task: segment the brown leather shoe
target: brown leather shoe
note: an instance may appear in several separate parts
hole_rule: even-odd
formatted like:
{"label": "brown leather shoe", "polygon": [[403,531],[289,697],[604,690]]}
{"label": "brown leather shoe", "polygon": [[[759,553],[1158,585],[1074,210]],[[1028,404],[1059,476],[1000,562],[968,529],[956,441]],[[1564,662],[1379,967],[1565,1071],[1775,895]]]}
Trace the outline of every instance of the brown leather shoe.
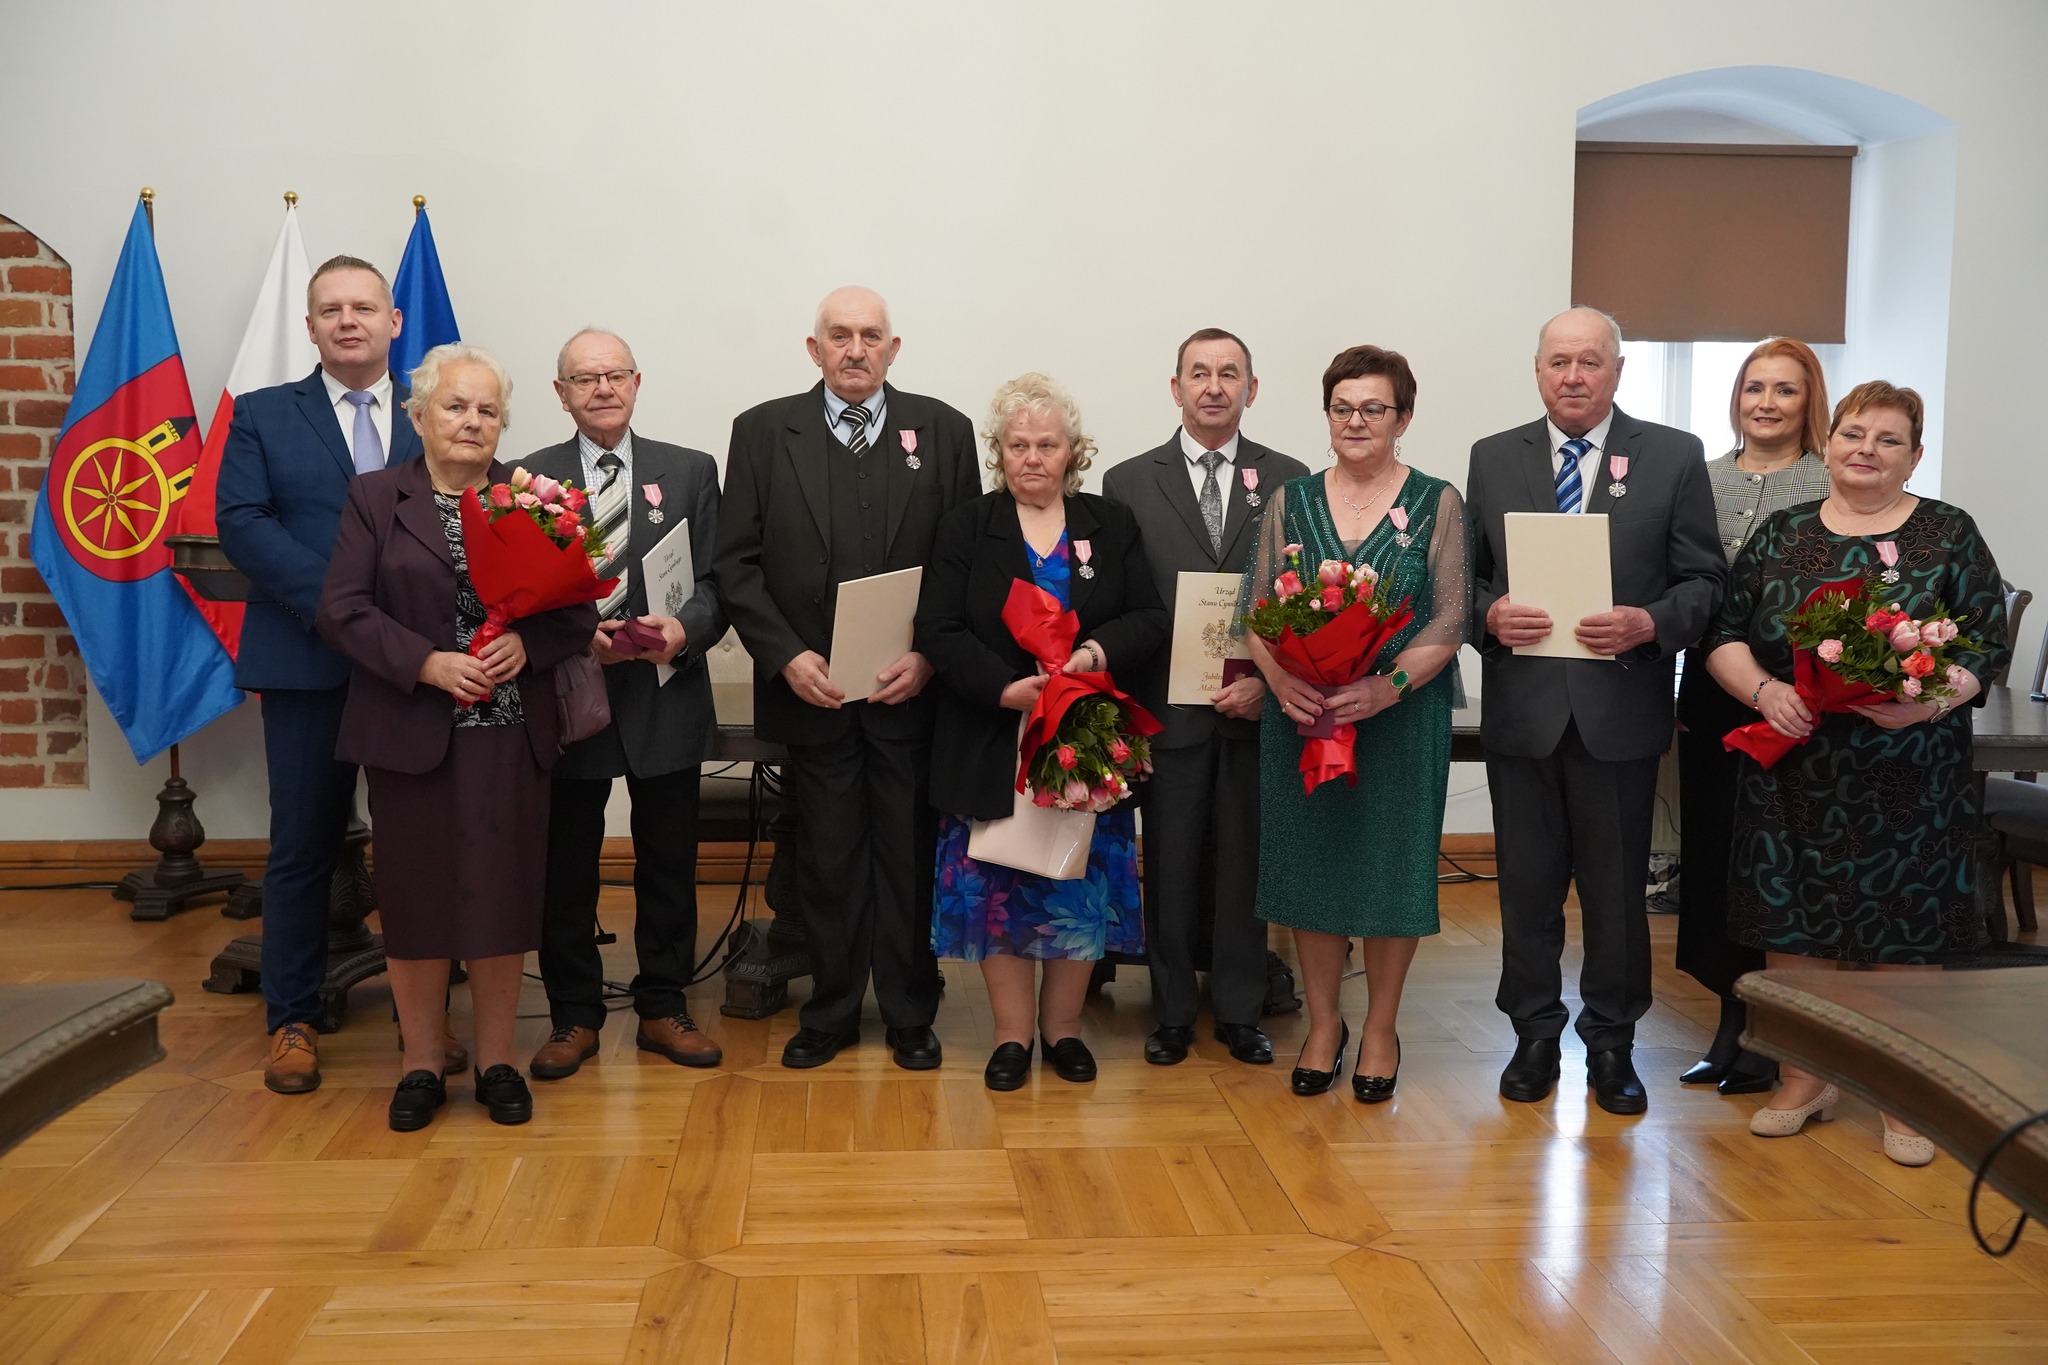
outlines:
{"label": "brown leather shoe", "polygon": [[284,1025],[270,1035],[270,1049],[264,1071],[264,1083],[271,1091],[282,1094],[306,1093],[315,1089],[322,1083],[317,1054],[317,1033],[310,1024],[300,1022]]}
{"label": "brown leather shoe", "polygon": [[635,1043],[640,1050],[658,1053],[683,1066],[701,1068],[717,1066],[723,1059],[722,1049],[717,1043],[699,1030],[686,1011],[669,1017],[641,1020]]}
{"label": "brown leather shoe", "polygon": [[562,1026],[555,1029],[548,1040],[534,1055],[529,1067],[530,1074],[537,1079],[560,1079],[574,1074],[585,1060],[595,1055],[599,1049],[599,1035],[596,1030],[578,1026]]}
{"label": "brown leather shoe", "polygon": [[[470,1059],[467,1050],[450,1031],[444,1037],[444,1051],[443,1076],[457,1074],[469,1069]],[[397,1034],[397,1049],[403,1054],[404,1042],[402,1031]]]}

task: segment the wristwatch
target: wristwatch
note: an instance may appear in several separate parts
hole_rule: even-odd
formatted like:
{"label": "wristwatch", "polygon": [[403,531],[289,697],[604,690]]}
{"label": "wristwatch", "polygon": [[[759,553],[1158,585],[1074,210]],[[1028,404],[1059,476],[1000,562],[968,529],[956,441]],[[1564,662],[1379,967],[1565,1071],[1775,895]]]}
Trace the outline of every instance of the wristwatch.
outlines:
{"label": "wristwatch", "polygon": [[1410,677],[1405,669],[1396,669],[1392,674],[1388,675],[1388,680],[1394,689],[1397,700],[1405,696],[1405,692],[1410,682]]}

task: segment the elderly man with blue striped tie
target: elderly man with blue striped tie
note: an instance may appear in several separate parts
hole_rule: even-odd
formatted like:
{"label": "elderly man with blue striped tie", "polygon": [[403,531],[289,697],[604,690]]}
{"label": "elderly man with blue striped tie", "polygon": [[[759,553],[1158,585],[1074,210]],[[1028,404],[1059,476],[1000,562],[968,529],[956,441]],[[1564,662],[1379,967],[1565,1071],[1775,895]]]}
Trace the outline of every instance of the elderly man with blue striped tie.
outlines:
{"label": "elderly man with blue striped tie", "polygon": [[[1496,1005],[1512,1021],[1518,1044],[1500,1080],[1500,1094],[1519,1103],[1544,1100],[1560,1073],[1560,1037],[1570,1014],[1561,996],[1566,897],[1575,881],[1582,915],[1584,954],[1576,1028],[1585,1046],[1589,1088],[1600,1107],[1615,1114],[1644,1113],[1648,1099],[1631,1061],[1634,1025],[1651,1004],[1651,957],[1644,901],[1658,760],[1674,736],[1674,658],[1702,636],[1720,602],[1726,573],[1701,441],[1688,433],[1629,417],[1613,404],[1622,368],[1620,327],[1605,313],[1577,307],[1552,318],[1540,332],[1535,367],[1546,418],[1478,441],[1473,447],[1465,500],[1473,523],[1474,641],[1483,659],[1482,739],[1492,801],[1503,934],[1503,967]],[[1592,659],[1518,655],[1515,650],[1542,642],[1558,626],[1541,607],[1512,600],[1504,528],[1507,512],[1607,515],[1613,608],[1569,625]]]}
{"label": "elderly man with blue striped tie", "polygon": [[[547,881],[539,961],[554,1030],[529,1065],[537,1080],[566,1078],[597,1052],[606,1014],[602,965],[595,938],[605,812],[614,779],[626,780],[634,851],[636,1047],[685,1066],[710,1067],[722,1061],[721,1047],[694,1024],[684,994],[696,966],[696,854],[700,774],[716,740],[716,718],[704,653],[725,634],[727,617],[711,575],[721,488],[711,455],[647,439],[631,430],[641,376],[628,344],[609,332],[587,328],[569,339],[558,356],[557,394],[577,429],[574,438],[526,458],[525,468],[588,490],[590,516],[604,536],[608,557],[598,570],[619,583],[600,605],[601,623],[593,645],[604,671],[613,721],[605,730],[569,747],[553,769]],[[649,603],[642,557],[687,522],[695,591],[678,606]],[[630,620],[661,636],[660,648],[637,648],[616,635]],[[664,683],[656,665],[677,669]]]}

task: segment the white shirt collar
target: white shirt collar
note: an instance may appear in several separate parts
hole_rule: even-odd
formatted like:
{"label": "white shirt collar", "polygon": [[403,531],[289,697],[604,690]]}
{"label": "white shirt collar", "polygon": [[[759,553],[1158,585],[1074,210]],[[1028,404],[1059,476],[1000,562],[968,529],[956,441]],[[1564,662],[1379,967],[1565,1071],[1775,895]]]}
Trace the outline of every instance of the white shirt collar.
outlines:
{"label": "white shirt collar", "polygon": [[[1179,433],[1180,447],[1185,458],[1199,470],[1199,460],[1208,450],[1183,426]],[[1239,446],[1241,433],[1233,433],[1230,439],[1218,448],[1223,457],[1223,465],[1228,468],[1234,465]]]}
{"label": "white shirt collar", "polygon": [[[394,384],[387,370],[368,390],[372,395],[373,410],[389,411]],[[330,405],[338,410],[344,403],[346,394],[351,390],[323,368],[320,373],[330,399]]]}
{"label": "white shirt collar", "polygon": [[[1603,452],[1614,420],[1614,411],[1611,406],[1606,416],[1584,435],[1591,447],[1589,454]],[[1569,438],[1546,416],[1546,425],[1550,441],[1550,459],[1555,466],[1561,456],[1561,448]]]}
{"label": "white shirt collar", "polygon": [[[877,445],[886,414],[886,388],[880,388],[862,404],[871,414],[865,428],[870,446]],[[843,415],[851,404],[825,385],[823,389],[828,423],[834,438],[845,441]]]}
{"label": "white shirt collar", "polygon": [[[594,491],[601,485],[600,460],[606,452],[579,429],[576,439],[578,451],[585,477],[585,491]],[[633,466],[631,432],[629,428],[622,436],[613,451],[621,461],[621,476],[630,480]]]}

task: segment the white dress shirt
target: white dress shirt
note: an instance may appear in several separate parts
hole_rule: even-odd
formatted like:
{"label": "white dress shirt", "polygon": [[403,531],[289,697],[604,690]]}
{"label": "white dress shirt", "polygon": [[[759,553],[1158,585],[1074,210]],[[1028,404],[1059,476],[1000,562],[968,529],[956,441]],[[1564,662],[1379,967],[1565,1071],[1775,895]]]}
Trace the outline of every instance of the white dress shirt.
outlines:
{"label": "white dress shirt", "polygon": [[[393,382],[388,372],[369,388],[372,398],[369,406],[373,423],[381,441],[387,466],[391,457],[393,413],[392,406]],[[322,368],[321,374],[350,456],[354,460],[355,408],[344,397],[351,390]]]}
{"label": "white dress shirt", "polygon": [[[577,445],[584,477],[583,490],[593,497],[604,484],[604,475],[598,462],[606,452],[579,430],[577,437]],[[617,455],[621,463],[620,477],[630,491],[633,469],[631,433],[629,429],[621,437],[617,445],[611,453]]]}
{"label": "white dress shirt", "polygon": [[[864,430],[866,442],[871,448],[879,445],[882,440],[886,413],[886,389],[879,389],[861,404],[871,414]],[[852,405],[838,395],[827,385],[824,390],[825,409],[833,438],[850,445],[850,436],[842,415]]]}
{"label": "white dress shirt", "polygon": [[[1183,427],[1180,432],[1180,445],[1187,462],[1192,485],[1198,500],[1207,478],[1207,472],[1200,463],[1201,457],[1209,451]],[[1217,469],[1219,490],[1226,507],[1230,500],[1230,483],[1234,476],[1234,464],[1239,445],[1239,434],[1234,435],[1218,449],[1224,458]]]}
{"label": "white dress shirt", "polygon": [[[1614,415],[1611,408],[1602,420],[1586,433],[1584,438],[1590,442],[1590,448],[1578,461],[1582,492],[1578,507],[1573,511],[1582,513],[1591,499],[1601,456],[1612,425]],[[1546,426],[1551,444],[1550,453],[1554,484],[1566,457],[1561,447],[1570,439],[1550,420],[1546,418]]]}

